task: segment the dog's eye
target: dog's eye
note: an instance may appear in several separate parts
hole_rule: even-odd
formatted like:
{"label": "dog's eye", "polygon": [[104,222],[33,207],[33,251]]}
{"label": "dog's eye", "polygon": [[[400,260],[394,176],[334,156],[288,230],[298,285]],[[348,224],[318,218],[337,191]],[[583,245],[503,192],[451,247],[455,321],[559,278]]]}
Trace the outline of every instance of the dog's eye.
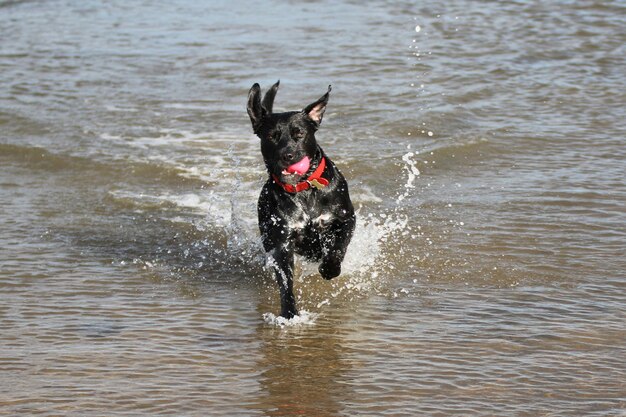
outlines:
{"label": "dog's eye", "polygon": [[268,139],[273,141],[276,142],[280,137],[280,133],[277,129],[276,131],[270,132],[268,135]]}
{"label": "dog's eye", "polygon": [[301,139],[304,137],[304,133],[301,129],[297,128],[294,128],[291,133],[292,138]]}

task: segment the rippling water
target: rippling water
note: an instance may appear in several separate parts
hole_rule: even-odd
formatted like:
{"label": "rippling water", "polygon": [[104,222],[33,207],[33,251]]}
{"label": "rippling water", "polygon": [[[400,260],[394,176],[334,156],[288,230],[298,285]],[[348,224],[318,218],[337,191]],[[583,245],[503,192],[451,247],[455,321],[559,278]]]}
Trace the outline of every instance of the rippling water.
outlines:
{"label": "rippling water", "polygon": [[[626,415],[625,280],[626,263],[625,106],[626,5],[619,1],[506,2],[434,1],[324,2],[270,1],[262,4],[231,1],[195,2],[182,0],[166,3],[0,1],[0,415],[352,416],[357,415]],[[246,92],[255,81],[266,87],[280,78],[277,110],[300,109],[334,85],[329,106],[318,140],[348,178],[360,221],[341,277],[328,283],[302,262],[295,288],[304,316],[285,324],[274,318],[279,309],[278,292],[263,264],[255,221],[256,199],[266,174],[245,111]]]}

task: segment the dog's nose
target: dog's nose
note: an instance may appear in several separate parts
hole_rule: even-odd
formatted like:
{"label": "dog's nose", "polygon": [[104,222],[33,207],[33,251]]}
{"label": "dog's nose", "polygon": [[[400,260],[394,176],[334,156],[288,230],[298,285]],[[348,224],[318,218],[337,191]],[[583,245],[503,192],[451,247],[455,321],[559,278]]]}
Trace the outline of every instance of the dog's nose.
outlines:
{"label": "dog's nose", "polygon": [[284,156],[284,158],[286,162],[290,162],[293,161],[294,157],[294,154],[292,153],[286,153]]}

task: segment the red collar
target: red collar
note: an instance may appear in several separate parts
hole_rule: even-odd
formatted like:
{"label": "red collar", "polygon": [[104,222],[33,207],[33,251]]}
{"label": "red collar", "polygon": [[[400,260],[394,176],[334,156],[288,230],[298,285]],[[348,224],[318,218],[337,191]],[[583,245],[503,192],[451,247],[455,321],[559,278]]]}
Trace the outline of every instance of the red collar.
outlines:
{"label": "red collar", "polygon": [[274,182],[280,186],[286,191],[294,194],[308,189],[312,186],[318,189],[324,188],[329,185],[329,180],[322,177],[322,175],[325,169],[326,165],[325,157],[322,157],[318,166],[314,172],[304,181],[297,184],[295,186],[290,184],[282,183],[276,175],[272,174]]}

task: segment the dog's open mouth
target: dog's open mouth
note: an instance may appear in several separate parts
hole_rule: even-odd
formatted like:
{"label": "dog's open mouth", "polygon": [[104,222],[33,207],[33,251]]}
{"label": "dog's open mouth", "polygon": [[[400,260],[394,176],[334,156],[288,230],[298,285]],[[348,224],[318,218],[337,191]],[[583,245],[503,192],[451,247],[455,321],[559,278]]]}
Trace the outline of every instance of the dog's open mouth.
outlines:
{"label": "dog's open mouth", "polygon": [[295,175],[302,176],[309,170],[311,161],[308,156],[304,156],[301,160],[291,165],[285,169],[281,173],[285,176],[291,175]]}

